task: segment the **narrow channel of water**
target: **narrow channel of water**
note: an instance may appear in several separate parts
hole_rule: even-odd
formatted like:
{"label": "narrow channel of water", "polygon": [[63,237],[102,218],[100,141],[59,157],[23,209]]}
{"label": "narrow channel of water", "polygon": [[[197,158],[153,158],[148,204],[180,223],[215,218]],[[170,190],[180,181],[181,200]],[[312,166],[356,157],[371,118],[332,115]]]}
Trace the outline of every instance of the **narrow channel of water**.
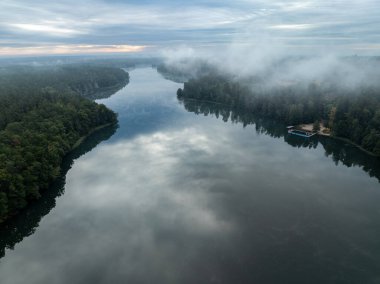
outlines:
{"label": "narrow channel of water", "polygon": [[182,85],[164,79],[152,67],[130,71],[130,84],[108,99],[99,101],[119,113],[119,128],[102,130],[94,135],[66,161],[67,174],[39,201],[0,231],[0,245],[5,254],[0,260],[1,284],[47,283],[51,284],[110,283],[377,283],[380,279],[380,210],[379,161],[364,154],[352,147],[331,139],[310,140],[284,135],[284,127],[275,122],[261,120],[219,106],[195,102],[178,102],[175,91]]}

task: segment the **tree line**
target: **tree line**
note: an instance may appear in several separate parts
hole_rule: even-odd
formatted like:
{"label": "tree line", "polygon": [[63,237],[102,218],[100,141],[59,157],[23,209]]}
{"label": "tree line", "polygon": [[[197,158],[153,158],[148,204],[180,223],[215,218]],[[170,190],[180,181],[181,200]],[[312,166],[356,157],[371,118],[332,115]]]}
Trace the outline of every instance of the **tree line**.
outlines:
{"label": "tree line", "polygon": [[246,82],[237,80],[224,75],[215,73],[191,79],[184,83],[183,89],[178,89],[176,96],[180,99],[190,98],[198,100],[215,102],[250,112],[260,116],[277,120],[289,125],[320,122],[330,129],[333,136],[345,138],[351,141],[377,156],[380,156],[380,90],[368,87],[363,87],[352,90],[345,89],[335,86],[313,82],[306,86],[294,85],[285,86],[281,85],[269,88],[253,88]]}
{"label": "tree line", "polygon": [[235,124],[242,124],[243,127],[250,125],[254,126],[256,133],[260,135],[268,135],[273,138],[282,139],[291,146],[298,147],[316,148],[318,144],[322,145],[325,151],[325,155],[330,157],[335,164],[341,163],[348,167],[358,166],[371,177],[375,177],[380,183],[380,160],[376,157],[370,156],[363,152],[352,146],[343,144],[341,141],[322,136],[317,137],[315,136],[311,139],[303,139],[293,135],[289,135],[284,125],[276,120],[262,117],[253,113],[240,108],[234,108],[224,104],[203,101],[199,100],[180,98],[180,102],[188,112],[194,113],[198,115],[210,116],[214,116],[218,119],[221,119],[225,122],[231,122]]}
{"label": "tree line", "polygon": [[110,125],[109,127],[105,127],[102,131],[95,132],[91,135],[91,139],[87,139],[72,151],[66,155],[62,162],[60,175],[49,187],[49,189],[44,192],[39,199],[34,201],[32,206],[28,206],[28,209],[20,212],[15,216],[0,227],[0,259],[4,257],[6,249],[13,249],[16,244],[20,242],[26,237],[34,233],[43,217],[49,213],[56,205],[56,199],[64,193],[66,179],[66,175],[74,162],[74,161],[94,148],[100,143],[110,138],[116,131],[118,125]]}
{"label": "tree line", "polygon": [[72,149],[76,142],[95,128],[107,124],[113,124],[117,122],[117,115],[103,105],[94,102],[85,97],[89,93],[81,93],[79,87],[87,84],[99,89],[117,84],[121,86],[128,81],[128,74],[122,70],[114,68],[76,66],[69,66],[65,67],[16,67],[0,70],[0,215],[0,222],[25,207],[29,200],[40,198],[41,189],[46,189],[59,174],[62,160]]}

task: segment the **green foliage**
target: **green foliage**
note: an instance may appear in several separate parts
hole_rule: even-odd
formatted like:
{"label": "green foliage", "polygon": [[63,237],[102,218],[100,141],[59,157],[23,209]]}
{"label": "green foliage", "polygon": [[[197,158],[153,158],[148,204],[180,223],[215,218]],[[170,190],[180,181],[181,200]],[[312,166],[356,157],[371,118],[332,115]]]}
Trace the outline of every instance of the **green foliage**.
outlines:
{"label": "green foliage", "polygon": [[[316,148],[319,143],[324,147],[326,157],[331,157],[336,164],[340,162],[348,167],[357,166],[361,168],[371,176],[376,178],[380,183],[380,169],[379,164],[380,160],[376,157],[370,156],[354,147],[348,145],[337,139],[330,139],[327,137],[321,136],[308,139],[302,139],[293,135],[289,135],[287,130],[282,123],[273,119],[267,119],[248,111],[237,108],[233,108],[224,104],[191,99],[181,99],[180,102],[187,111],[194,113],[198,115],[213,116],[226,122],[230,122],[236,124],[241,124],[245,127],[251,124],[251,129],[255,129],[258,134],[264,134],[276,138],[281,138],[287,143],[297,148],[301,147]],[[380,143],[377,145],[380,147]]]}
{"label": "green foliage", "polygon": [[[224,75],[214,74],[208,74],[184,83],[184,88],[177,91],[178,99],[183,100],[187,98],[221,103],[235,108],[242,109],[260,116],[281,121],[288,124],[312,123],[318,121],[322,121],[331,128],[333,135],[349,139],[360,146],[376,155],[380,155],[380,90],[375,90],[363,88],[355,91],[349,91],[333,86],[326,86],[314,83],[307,87],[301,86],[296,84],[292,86],[279,86],[268,89],[257,87],[249,88],[249,82],[240,81]],[[319,125],[315,125],[317,129]]]}
{"label": "green foliage", "polygon": [[320,131],[321,127],[320,129],[320,123],[317,119],[313,124],[313,131],[317,132]]}
{"label": "green foliage", "polygon": [[[93,129],[101,125],[117,122],[116,114],[105,107],[87,99],[74,91],[72,86],[88,85],[93,78],[101,77],[101,68],[71,67],[64,71],[59,71],[55,74],[55,68],[51,67],[51,77],[47,68],[37,71],[24,71],[17,73],[8,70],[5,76],[1,77],[0,81],[5,82],[0,88],[0,222],[26,205],[29,200],[39,198],[41,189],[47,188],[50,184],[60,173],[60,167],[63,157],[70,151],[79,138],[86,135]],[[98,86],[104,86],[109,83],[106,79],[98,82]],[[95,70],[99,73],[90,80],[88,78]],[[119,83],[124,81],[126,77],[119,77]],[[105,74],[112,68],[103,68]],[[80,70],[84,72],[81,76]]]}

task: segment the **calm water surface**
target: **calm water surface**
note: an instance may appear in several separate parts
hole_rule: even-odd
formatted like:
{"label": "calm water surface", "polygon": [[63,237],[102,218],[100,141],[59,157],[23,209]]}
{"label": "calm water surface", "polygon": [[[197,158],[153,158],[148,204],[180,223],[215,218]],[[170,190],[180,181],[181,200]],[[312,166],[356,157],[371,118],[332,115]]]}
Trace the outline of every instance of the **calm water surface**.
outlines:
{"label": "calm water surface", "polygon": [[70,156],[65,166],[67,172],[44,197],[0,230],[0,245],[5,255],[0,260],[0,284],[47,283],[52,284],[101,283],[380,283],[380,205],[379,162],[342,143],[330,140],[308,141],[284,135],[284,127],[271,122],[257,121],[254,125],[250,118],[216,106],[192,102],[178,102],[175,92],[182,85],[163,79],[153,68],[143,68],[130,71],[130,84],[110,98],[101,101],[119,114],[119,128],[105,130],[92,136],[82,147]]}

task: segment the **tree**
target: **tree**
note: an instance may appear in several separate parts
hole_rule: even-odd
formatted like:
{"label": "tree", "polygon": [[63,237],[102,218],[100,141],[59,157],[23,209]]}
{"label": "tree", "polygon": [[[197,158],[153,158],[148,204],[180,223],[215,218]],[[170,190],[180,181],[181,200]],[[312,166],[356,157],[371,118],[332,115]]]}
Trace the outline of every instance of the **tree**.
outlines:
{"label": "tree", "polygon": [[320,123],[317,119],[313,124],[313,131],[316,132],[320,131],[321,127],[320,129]]}

